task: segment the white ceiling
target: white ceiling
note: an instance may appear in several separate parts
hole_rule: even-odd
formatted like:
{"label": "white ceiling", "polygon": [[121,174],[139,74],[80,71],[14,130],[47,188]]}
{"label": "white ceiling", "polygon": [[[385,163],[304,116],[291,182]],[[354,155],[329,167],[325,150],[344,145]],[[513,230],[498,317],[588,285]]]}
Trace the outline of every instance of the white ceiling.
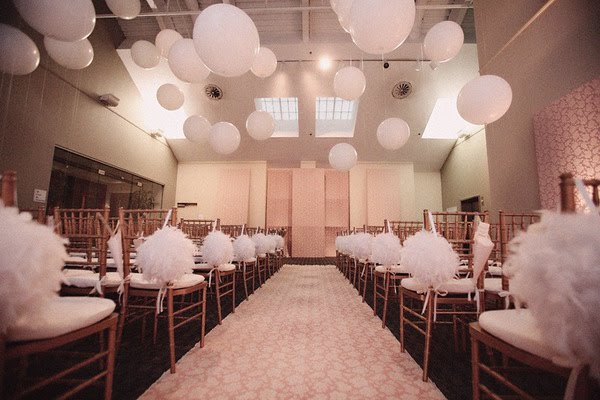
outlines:
{"label": "white ceiling", "polygon": [[[347,141],[357,149],[359,161],[414,162],[416,170],[435,171],[440,170],[455,140],[421,139],[419,135],[423,131],[436,101],[439,97],[455,97],[466,82],[478,75],[477,53],[475,44],[465,44],[457,57],[433,71],[426,65],[419,71],[415,70],[415,60],[421,57],[421,42],[428,28],[439,21],[452,19],[462,23],[467,42],[474,42],[472,9],[418,10],[416,27],[407,42],[385,57],[391,63],[388,69],[383,69],[381,59],[363,53],[352,43],[349,35],[342,30],[333,11],[321,8],[329,6],[329,0],[236,0],[235,5],[247,10],[258,27],[261,43],[274,51],[279,61],[277,70],[270,78],[260,79],[249,73],[237,78],[224,78],[211,74],[204,84],[189,85],[178,82],[186,96],[184,110],[174,117],[174,125],[181,124],[186,115],[199,114],[208,118],[210,122],[228,121],[237,126],[243,136],[240,147],[234,154],[223,156],[214,153],[207,144],[203,145],[194,144],[184,139],[167,140],[179,161],[245,161],[256,160],[279,161],[326,161],[329,150],[336,142]],[[360,67],[367,77],[367,88],[360,100],[354,139],[315,138],[315,97],[320,96],[333,96],[333,78],[337,69],[350,64]],[[135,40],[144,39],[153,41],[155,35],[161,28],[175,28],[186,37],[191,35],[193,14],[161,17],[139,17],[131,21],[118,20],[125,38],[118,52],[141,92],[152,92],[152,86],[175,79],[167,69],[153,76],[132,63],[128,49]],[[254,109],[254,97],[299,97],[300,138],[275,138],[260,143],[251,139],[245,130],[245,119]],[[375,132],[379,123],[388,117],[400,117],[407,121],[411,129],[411,137],[406,145],[398,151],[385,151],[376,141]],[[194,8],[195,0],[172,0],[161,7],[166,13],[183,12]],[[408,98],[401,100],[394,99],[391,94],[392,87],[399,81],[410,81],[414,91]],[[206,83],[214,83],[223,89],[224,95],[221,101],[209,100],[202,91]],[[329,71],[321,71],[315,61],[325,55],[337,61]],[[454,3],[450,0],[418,1],[417,7]],[[270,10],[279,7],[295,7],[291,11],[275,12]],[[198,4],[200,10],[215,2],[201,0]],[[149,13],[154,11],[145,3],[142,12]],[[301,6],[318,7],[309,11],[302,11]],[[256,12],[261,8],[268,11]]]}

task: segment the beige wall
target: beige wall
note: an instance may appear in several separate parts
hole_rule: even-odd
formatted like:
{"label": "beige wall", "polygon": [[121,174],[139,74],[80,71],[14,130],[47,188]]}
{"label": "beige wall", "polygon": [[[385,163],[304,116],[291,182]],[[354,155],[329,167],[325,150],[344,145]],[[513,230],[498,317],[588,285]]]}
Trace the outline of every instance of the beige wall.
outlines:
{"label": "beige wall", "polygon": [[[18,173],[19,207],[28,208],[41,205],[33,203],[33,188],[48,190],[54,149],[57,145],[166,185],[162,205],[169,206],[174,204],[177,161],[166,144],[151,137],[136,126],[142,111],[139,95],[115,51],[112,25],[115,21],[99,21],[90,37],[95,53],[95,59],[89,67],[80,71],[69,71],[52,62],[44,52],[41,35],[27,29],[24,23],[18,24],[37,42],[43,60],[35,72],[26,76],[2,75],[0,89],[0,170],[13,169]],[[121,99],[121,105],[113,110],[104,107],[95,100],[96,96],[103,93],[113,93]]]}
{"label": "beige wall", "polygon": [[486,148],[486,132],[483,130],[478,133],[465,140],[459,140],[449,155],[441,171],[443,209],[445,210],[451,207],[457,207],[460,211],[460,201],[478,195],[483,197],[484,204],[482,206],[482,210],[488,209],[490,196],[488,165],[488,160]]}
{"label": "beige wall", "polygon": [[190,206],[178,209],[178,217],[182,218],[195,219],[201,217],[208,219],[218,218],[217,205],[220,172],[227,169],[250,169],[250,188],[248,218],[248,225],[265,227],[265,219],[267,171],[267,163],[263,161],[256,162],[234,163],[208,163],[198,162],[180,163],[178,167],[176,196],[177,202],[196,202],[198,206]]}
{"label": "beige wall", "polygon": [[422,213],[424,209],[435,211],[442,211],[442,189],[441,174],[438,172],[415,172],[415,176],[414,180],[415,186],[415,221],[421,221],[423,217]]}
{"label": "beige wall", "polygon": [[[559,0],[547,2],[548,6],[510,43],[504,47],[523,24],[539,10],[541,2],[537,0],[475,0],[475,18],[479,52],[480,74],[497,74],[510,82],[513,92],[512,106],[503,118],[487,126],[486,133],[491,198],[486,207],[494,214],[500,209],[518,212],[534,210],[540,207],[539,190],[533,132],[533,115],[549,103],[563,96],[582,84],[600,75],[600,6],[597,0]],[[444,204],[453,202],[454,198],[444,195]]]}

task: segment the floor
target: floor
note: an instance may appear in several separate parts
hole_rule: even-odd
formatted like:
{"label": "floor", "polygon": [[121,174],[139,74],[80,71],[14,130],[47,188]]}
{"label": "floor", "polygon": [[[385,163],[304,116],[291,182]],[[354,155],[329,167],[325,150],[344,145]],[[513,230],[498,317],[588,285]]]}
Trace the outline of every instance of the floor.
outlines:
{"label": "floor", "polygon": [[381,328],[381,323],[334,266],[286,265],[253,296],[207,335],[205,348],[195,347],[179,361],[176,374],[166,373],[143,394],[142,399],[193,399],[197,398],[226,399],[308,398],[313,399],[348,398],[378,399],[384,398],[421,399],[444,399],[443,395],[432,382],[421,382],[421,369],[408,353],[401,353],[396,339],[389,330]]}

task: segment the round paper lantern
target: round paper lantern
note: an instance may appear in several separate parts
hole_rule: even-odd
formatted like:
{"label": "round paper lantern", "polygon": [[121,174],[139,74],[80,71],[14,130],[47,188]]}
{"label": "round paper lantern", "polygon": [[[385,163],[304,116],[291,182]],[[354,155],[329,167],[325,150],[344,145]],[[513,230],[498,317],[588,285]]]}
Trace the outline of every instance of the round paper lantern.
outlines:
{"label": "round paper lantern", "polygon": [[90,65],[94,56],[93,47],[87,38],[76,42],[67,42],[59,41],[50,37],[44,37],[44,45],[49,55],[55,62],[64,67],[70,69],[82,69]]}
{"label": "round paper lantern", "polygon": [[132,19],[138,16],[141,10],[140,0],[106,0],[106,3],[109,8],[114,14],[123,19],[128,20]]}
{"label": "round paper lantern", "polygon": [[14,0],[13,2],[19,13],[27,23],[42,35],[47,36],[63,41],[73,42],[81,40],[89,36],[94,28],[96,20],[96,15],[92,0],[74,0],[68,1],[46,0]]}
{"label": "round paper lantern", "polygon": [[25,75],[34,71],[39,64],[40,58],[39,50],[34,42],[24,33],[18,29],[8,25],[0,23],[0,55],[0,72],[18,75]]}
{"label": "round paper lantern", "polygon": [[156,96],[159,103],[162,107],[168,110],[172,111],[178,109],[183,105],[184,101],[184,94],[176,85],[172,84],[163,84],[158,88]]}
{"label": "round paper lantern", "polygon": [[277,59],[274,53],[269,49],[265,47],[260,47],[257,55],[252,65],[251,70],[255,75],[261,78],[266,78],[273,74],[277,67]]}
{"label": "round paper lantern", "polygon": [[168,57],[168,63],[174,75],[181,80],[188,83],[198,83],[204,81],[210,73],[196,52],[193,40],[191,39],[180,39],[172,45]]}
{"label": "round paper lantern", "polygon": [[331,4],[332,8],[337,15],[339,22],[342,27],[346,32],[350,32],[350,24],[351,20],[350,18],[352,5],[355,0],[331,0]]}
{"label": "round paper lantern", "polygon": [[201,59],[210,70],[219,75],[227,77],[239,76],[247,72],[251,68],[260,46],[259,35],[254,23],[247,14],[237,7],[227,4],[215,4],[208,7],[199,15],[194,24],[193,37],[196,49]]}
{"label": "round paper lantern", "polygon": [[456,22],[450,21],[443,21],[430,28],[426,35],[423,43],[425,55],[431,60],[439,63],[448,61],[453,58],[459,53],[464,41],[464,34],[462,28]]}
{"label": "round paper lantern", "polygon": [[349,66],[341,69],[337,72],[334,78],[334,91],[337,97],[347,100],[354,100],[360,97],[364,92],[366,85],[366,79],[364,74],[358,67]]}
{"label": "round paper lantern", "polygon": [[145,69],[150,69],[155,67],[159,64],[160,60],[160,53],[154,44],[148,41],[144,40],[139,40],[132,44],[131,51],[131,56],[135,64]]}
{"label": "round paper lantern", "polygon": [[353,146],[347,143],[338,143],[332,147],[329,153],[329,162],[331,166],[335,169],[340,170],[349,170],[356,164],[357,160],[357,153]]}
{"label": "round paper lantern", "polygon": [[253,139],[258,140],[265,140],[271,137],[274,132],[275,128],[275,122],[271,114],[266,111],[258,110],[250,114],[247,119],[246,124],[246,128],[249,134]]}
{"label": "round paper lantern", "polygon": [[220,154],[226,155],[235,151],[239,146],[241,138],[239,131],[234,125],[228,122],[219,122],[211,127],[209,134],[209,143],[214,151]]}
{"label": "round paper lantern", "polygon": [[155,41],[155,45],[163,58],[168,58],[171,47],[174,43],[182,39],[183,39],[182,35],[178,32],[172,29],[162,29],[156,36]]}
{"label": "round paper lantern", "polygon": [[186,138],[191,141],[197,143],[203,143],[208,141],[211,124],[205,117],[197,115],[192,115],[185,120],[183,127],[183,131]]}
{"label": "round paper lantern", "polygon": [[410,129],[407,123],[403,120],[399,118],[388,118],[379,125],[377,129],[377,139],[381,146],[388,150],[396,150],[400,148],[408,141],[410,134]]}
{"label": "round paper lantern", "polygon": [[479,125],[491,123],[497,120],[503,116],[509,108],[512,101],[512,90],[510,85],[507,81],[500,77],[495,75],[484,75],[476,78],[467,83],[460,91],[457,100],[457,109],[462,118],[471,123]]}
{"label": "round paper lantern", "polygon": [[353,2],[350,17],[350,33],[355,44],[362,50],[371,54],[385,54],[395,49],[402,44],[411,32],[415,18],[415,4],[413,0],[362,0]]}

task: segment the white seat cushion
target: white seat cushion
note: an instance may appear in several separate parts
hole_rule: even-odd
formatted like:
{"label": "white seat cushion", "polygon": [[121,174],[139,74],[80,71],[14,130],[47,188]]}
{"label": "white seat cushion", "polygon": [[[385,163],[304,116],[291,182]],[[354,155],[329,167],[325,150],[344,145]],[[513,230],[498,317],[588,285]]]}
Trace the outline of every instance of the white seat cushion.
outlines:
{"label": "white seat cushion", "polygon": [[490,266],[488,268],[489,275],[490,274],[494,276],[502,276],[502,267],[494,265]]}
{"label": "white seat cushion", "polygon": [[262,254],[258,254],[257,257],[260,258],[264,258],[266,257],[266,253],[260,253]]}
{"label": "white seat cushion", "polygon": [[256,257],[251,257],[251,258],[244,260],[235,260],[238,262],[245,262],[247,264],[253,263],[257,261]]}
{"label": "white seat cushion", "polygon": [[213,268],[212,266],[206,263],[197,263],[199,264],[195,264],[193,268],[194,271],[206,272],[210,272]]}
{"label": "white seat cushion", "polygon": [[87,264],[88,260],[86,257],[77,255],[70,255],[68,256],[67,256],[65,260],[64,259],[65,264],[78,265],[82,265]]}
{"label": "white seat cushion", "polygon": [[[65,284],[68,286],[72,286],[80,288],[94,288],[100,279],[99,273],[92,273],[88,274],[83,274],[67,276]],[[116,287],[120,285],[122,281],[122,279],[117,272],[107,272],[103,282],[103,286],[108,287]]]}
{"label": "white seat cushion", "polygon": [[[132,288],[157,290],[163,287],[158,283],[150,282],[143,278],[143,274],[139,273],[130,273],[130,285]],[[173,288],[178,289],[190,287],[198,284],[204,281],[205,279],[202,275],[192,274],[185,274],[182,278],[177,280],[173,282]]]}
{"label": "white seat cushion", "polygon": [[9,341],[18,341],[44,339],[56,337],[91,325],[109,316],[115,310],[115,303],[110,299],[91,297],[57,297],[49,302],[35,314],[21,316],[17,322],[12,326],[8,328],[7,337]]}
{"label": "white seat cushion", "polygon": [[520,349],[547,359],[552,359],[555,354],[545,342],[534,318],[529,309],[512,309],[510,310],[501,310],[487,311],[482,313],[479,318],[479,323],[482,329],[496,337]]}
{"label": "white seat cushion", "polygon": [[[447,292],[450,294],[463,294],[474,293],[476,288],[472,280],[468,278],[463,279],[452,279],[442,284],[438,289],[441,292]],[[427,290],[427,287],[421,284],[414,278],[402,279],[401,286],[409,290],[417,292],[422,292]]]}
{"label": "white seat cushion", "polygon": [[485,278],[484,281],[484,287],[486,291],[495,292],[501,292],[502,290],[502,278]]}
{"label": "white seat cushion", "polygon": [[[400,265],[396,265],[389,268],[389,272],[403,274],[408,274],[408,272],[405,267],[404,267]],[[376,272],[385,273],[387,269],[385,266],[380,265],[375,267]]]}
{"label": "white seat cushion", "polygon": [[219,265],[218,270],[221,272],[225,272],[234,271],[236,268],[237,267],[233,264],[221,264],[223,265]]}
{"label": "white seat cushion", "polygon": [[95,273],[91,270],[83,269],[76,269],[64,268],[62,271],[66,278],[70,278],[76,276],[88,275],[92,275]]}

